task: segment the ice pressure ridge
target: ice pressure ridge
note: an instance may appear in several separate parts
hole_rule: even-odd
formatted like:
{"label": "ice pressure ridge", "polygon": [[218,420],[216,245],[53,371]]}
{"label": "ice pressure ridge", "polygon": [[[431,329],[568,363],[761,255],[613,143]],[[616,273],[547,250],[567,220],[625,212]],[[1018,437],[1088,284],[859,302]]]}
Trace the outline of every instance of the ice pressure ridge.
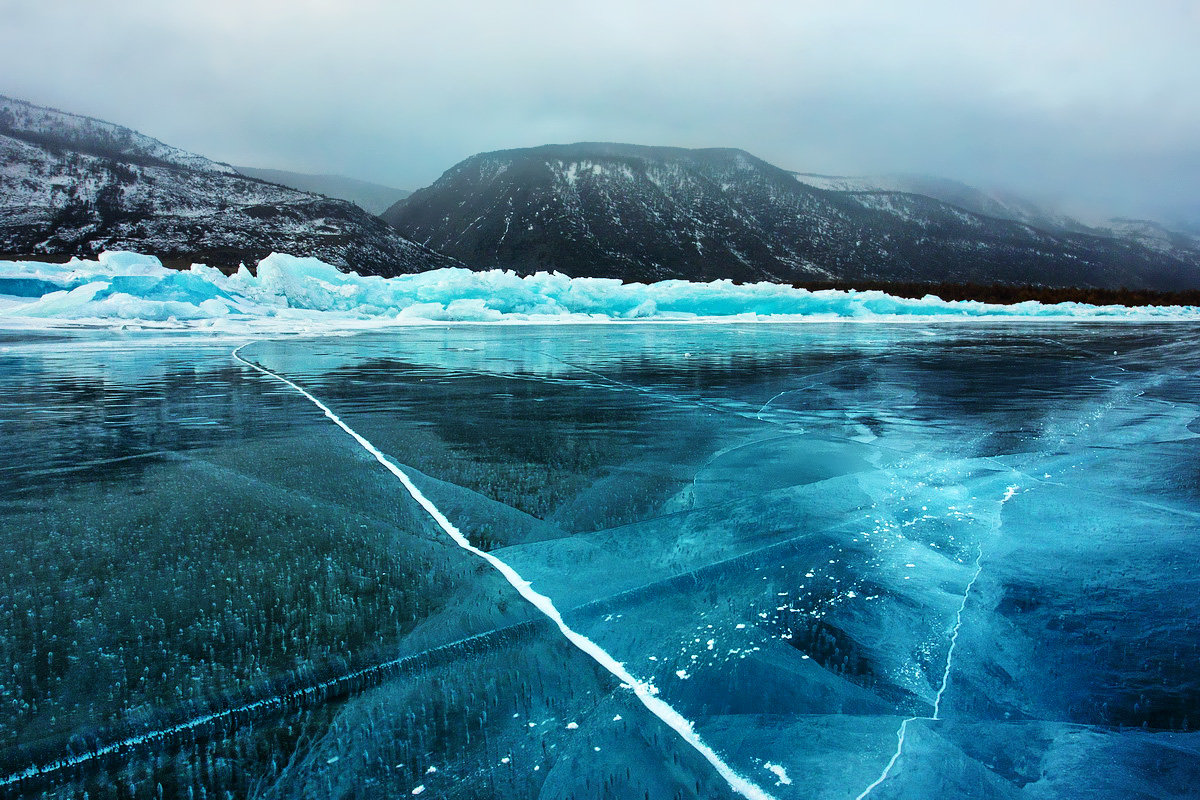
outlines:
{"label": "ice pressure ridge", "polygon": [[156,257],[106,251],[93,260],[76,259],[64,264],[0,260],[0,318],[38,324],[66,320],[206,326],[303,323],[333,327],[430,321],[537,321],[837,318],[944,317],[1149,318],[1200,318],[1200,308],[1097,306],[1076,303],[999,305],[970,301],[944,301],[938,298],[906,299],[875,291],[810,291],[772,283],[738,284],[725,280],[702,283],[673,280],[649,284],[624,284],[615,279],[573,278],[554,272],[526,276],[499,270],[481,272],[452,268],[387,278],[345,273],[316,259],[274,254],[260,261],[255,275],[244,267],[231,276],[201,264],[186,270],[166,269]]}

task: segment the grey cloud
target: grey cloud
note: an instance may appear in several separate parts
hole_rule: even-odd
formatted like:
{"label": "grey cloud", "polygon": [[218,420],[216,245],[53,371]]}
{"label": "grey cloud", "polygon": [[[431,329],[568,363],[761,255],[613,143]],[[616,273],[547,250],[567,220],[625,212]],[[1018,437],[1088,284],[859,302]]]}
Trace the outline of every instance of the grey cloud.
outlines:
{"label": "grey cloud", "polygon": [[1193,102],[1200,66],[1194,43],[1200,30],[1200,10],[1191,2],[988,2],[694,2],[516,3],[230,0],[105,3],[65,0],[55,3],[0,3],[6,21],[0,58],[6,80],[0,91],[127,124],[171,143],[235,163],[340,173],[406,187],[425,185],[457,160],[477,151],[561,141],[594,140],[744,148],[784,167],[822,173],[923,172],[1060,199],[1079,210],[1195,217],[1200,181],[1200,104]]}

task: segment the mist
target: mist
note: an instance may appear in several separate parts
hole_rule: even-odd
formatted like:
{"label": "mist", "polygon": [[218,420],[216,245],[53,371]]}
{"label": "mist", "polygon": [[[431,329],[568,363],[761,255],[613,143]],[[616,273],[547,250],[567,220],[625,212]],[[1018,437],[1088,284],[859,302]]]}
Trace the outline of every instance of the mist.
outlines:
{"label": "mist", "polygon": [[951,3],[807,2],[510,3],[266,2],[89,3],[72,0],[50,4],[0,3],[4,18],[1,93],[127,125],[165,141],[228,163],[339,174],[410,189],[426,185],[459,160],[476,152],[549,143],[594,140],[697,147],[740,147],[786,169],[834,174],[920,173],[1014,191],[1090,220],[1124,214],[1200,226],[1200,109],[1194,90],[1200,79],[1200,6],[1186,2],[1060,2]]}

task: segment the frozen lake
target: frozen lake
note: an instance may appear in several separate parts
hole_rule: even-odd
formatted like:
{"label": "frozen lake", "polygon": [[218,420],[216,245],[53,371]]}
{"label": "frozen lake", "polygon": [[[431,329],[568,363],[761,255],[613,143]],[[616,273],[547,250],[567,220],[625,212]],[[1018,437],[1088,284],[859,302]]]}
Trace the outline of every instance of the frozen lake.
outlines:
{"label": "frozen lake", "polygon": [[1200,410],[1200,337],[1193,324],[955,322],[412,327],[381,334],[250,342],[207,334],[0,333],[0,792],[31,797],[183,797],[718,798],[1162,798],[1200,795]]}

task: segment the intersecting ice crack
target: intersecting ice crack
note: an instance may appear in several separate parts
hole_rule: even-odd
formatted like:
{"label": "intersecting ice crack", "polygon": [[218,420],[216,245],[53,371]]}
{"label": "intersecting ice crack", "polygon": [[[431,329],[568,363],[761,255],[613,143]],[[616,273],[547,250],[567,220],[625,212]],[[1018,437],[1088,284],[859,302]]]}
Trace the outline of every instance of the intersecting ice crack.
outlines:
{"label": "intersecting ice crack", "polygon": [[[983,549],[981,541],[977,546],[977,552],[974,571],[964,590],[951,633],[942,679],[934,700],[932,714],[928,716],[913,716],[903,720],[897,732],[897,747],[877,779],[865,788],[854,800],[863,800],[888,778],[903,752],[909,723],[921,720],[936,721],[940,719],[942,700],[948,687],[953,663],[953,657],[962,624],[962,617],[969,599],[970,594],[982,571]],[[1007,487],[999,503],[994,529],[998,530],[1001,525],[1000,517],[1004,505],[1018,493],[1020,487],[1014,484]]]}
{"label": "intersecting ice crack", "polygon": [[699,398],[685,398],[659,390],[638,386],[620,381],[595,370],[565,360],[547,352],[542,354],[569,367],[592,375],[613,386],[629,391],[653,397],[662,397],[676,404],[693,406],[743,418],[767,422],[784,427],[791,427],[790,423],[784,423],[771,420],[763,420],[757,414],[753,414],[747,411],[737,411],[722,405]]}
{"label": "intersecting ice crack", "polygon": [[775,800],[771,794],[736,772],[708,745],[695,733],[693,724],[658,696],[658,691],[652,684],[634,677],[625,667],[597,644],[568,626],[551,599],[539,593],[511,566],[494,555],[472,545],[465,535],[426,497],[399,466],[337,416],[331,409],[302,387],[285,377],[242,357],[240,351],[248,345],[242,345],[231,353],[236,360],[260,373],[285,384],[307,399],[397,478],[409,494],[433,519],[438,526],[460,547],[487,562],[503,576],[521,596],[555,624],[566,639],[620,681],[623,687],[630,689],[643,706],[673,730],[691,747],[712,765],[733,791],[751,800]]}
{"label": "intersecting ice crack", "polygon": [[[755,417],[761,421],[767,421],[762,418],[763,412],[777,400],[784,395],[804,391],[823,384],[819,381],[796,388],[790,389],[779,392],[764,403],[756,413]],[[805,376],[806,379],[816,378],[834,373],[844,369],[849,365],[843,364],[832,368]],[[872,359],[864,359],[864,361],[868,361]]]}

